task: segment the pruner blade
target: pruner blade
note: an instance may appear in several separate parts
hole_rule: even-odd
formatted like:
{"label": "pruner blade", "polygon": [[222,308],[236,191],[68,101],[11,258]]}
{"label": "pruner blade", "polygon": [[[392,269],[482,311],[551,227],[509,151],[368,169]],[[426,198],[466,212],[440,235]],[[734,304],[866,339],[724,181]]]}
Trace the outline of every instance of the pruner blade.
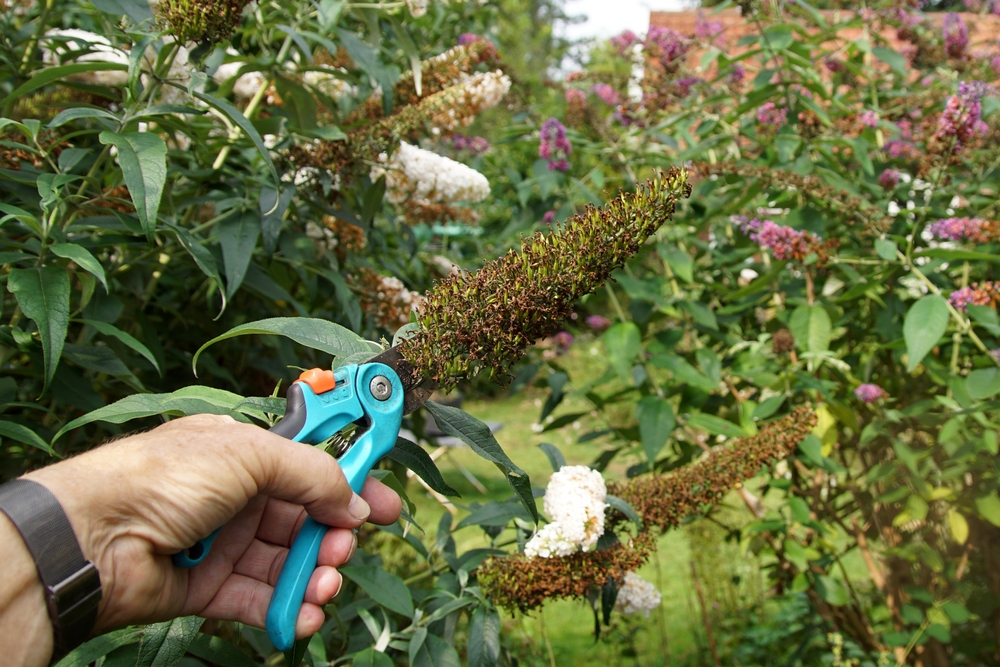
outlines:
{"label": "pruner blade", "polygon": [[429,399],[438,386],[436,382],[421,375],[417,369],[409,362],[404,357],[397,346],[393,346],[364,363],[381,363],[393,369],[401,380],[404,388],[404,414],[410,414],[418,409]]}

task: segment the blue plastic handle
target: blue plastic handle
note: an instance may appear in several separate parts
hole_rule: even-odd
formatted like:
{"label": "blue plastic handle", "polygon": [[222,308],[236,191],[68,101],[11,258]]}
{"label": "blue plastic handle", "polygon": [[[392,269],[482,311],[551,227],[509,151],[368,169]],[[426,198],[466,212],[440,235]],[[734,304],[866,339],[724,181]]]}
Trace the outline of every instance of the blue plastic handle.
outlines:
{"label": "blue plastic handle", "polygon": [[[357,398],[371,425],[356,441],[339,462],[349,484],[355,493],[360,493],[371,468],[394,447],[402,421],[404,402],[404,389],[396,373],[389,367],[382,364],[367,364],[351,369]],[[328,528],[308,517],[293,543],[274,590],[266,619],[266,628],[271,642],[278,650],[286,651],[291,649],[295,639],[295,625],[309,580],[316,567],[321,542]],[[371,387],[380,375],[391,383],[391,394],[381,401],[373,395]],[[343,422],[337,430],[348,422]]]}

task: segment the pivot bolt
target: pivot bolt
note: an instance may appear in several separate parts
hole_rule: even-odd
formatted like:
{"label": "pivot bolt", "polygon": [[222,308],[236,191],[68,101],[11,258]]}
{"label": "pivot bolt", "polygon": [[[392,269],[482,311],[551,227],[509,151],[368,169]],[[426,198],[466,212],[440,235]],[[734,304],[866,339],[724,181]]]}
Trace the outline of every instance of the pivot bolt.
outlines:
{"label": "pivot bolt", "polygon": [[392,386],[390,380],[386,377],[381,375],[377,375],[370,381],[370,391],[374,398],[380,401],[386,401],[392,396]]}

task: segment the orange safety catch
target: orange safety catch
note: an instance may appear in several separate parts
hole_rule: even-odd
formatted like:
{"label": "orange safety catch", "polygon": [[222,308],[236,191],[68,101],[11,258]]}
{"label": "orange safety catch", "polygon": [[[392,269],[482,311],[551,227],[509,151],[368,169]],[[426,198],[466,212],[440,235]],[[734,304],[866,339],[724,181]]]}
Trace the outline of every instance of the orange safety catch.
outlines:
{"label": "orange safety catch", "polygon": [[302,382],[310,386],[317,395],[335,389],[336,383],[334,372],[330,370],[325,370],[318,368],[314,368],[305,371],[300,374],[298,381]]}

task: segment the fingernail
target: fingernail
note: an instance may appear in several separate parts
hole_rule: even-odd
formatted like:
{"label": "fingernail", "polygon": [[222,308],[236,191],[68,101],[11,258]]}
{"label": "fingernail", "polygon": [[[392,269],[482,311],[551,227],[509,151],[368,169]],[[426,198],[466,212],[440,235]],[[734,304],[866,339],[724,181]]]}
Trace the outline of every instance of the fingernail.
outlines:
{"label": "fingernail", "polygon": [[332,596],[331,599],[335,598],[339,595],[342,590],[343,586],[343,578],[338,571],[337,576],[338,580],[335,591]]}
{"label": "fingernail", "polygon": [[349,554],[346,559],[345,563],[349,563],[355,554],[358,544],[357,535],[355,534],[352,540],[352,545]]}
{"label": "fingernail", "polygon": [[354,493],[348,507],[348,511],[354,519],[361,521],[367,519],[370,514],[370,508],[367,502],[358,495]]}

